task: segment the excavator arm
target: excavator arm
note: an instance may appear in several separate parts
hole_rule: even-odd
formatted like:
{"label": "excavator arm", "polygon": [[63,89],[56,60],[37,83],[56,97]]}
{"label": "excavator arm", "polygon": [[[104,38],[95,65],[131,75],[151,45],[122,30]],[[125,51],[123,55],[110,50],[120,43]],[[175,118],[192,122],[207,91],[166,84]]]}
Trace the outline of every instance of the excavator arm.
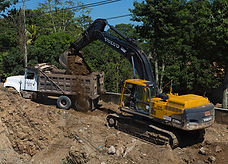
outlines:
{"label": "excavator arm", "polygon": [[[144,79],[150,81],[153,85],[154,88],[156,88],[156,84],[154,78],[152,68],[149,60],[145,53],[136,45],[132,39],[127,37],[120,32],[114,27],[108,24],[106,20],[104,19],[97,19],[83,32],[80,39],[72,43],[70,47],[65,53],[60,56],[60,62],[65,68],[67,64],[67,56],[70,55],[79,55],[79,51],[86,46],[92,42],[96,40],[99,40],[106,44],[129,60],[130,63],[134,65],[138,75],[141,79]],[[120,36],[121,37],[116,37],[105,31],[105,28],[107,24],[110,28],[112,30]],[[132,60],[132,56],[133,58],[135,60]]]}

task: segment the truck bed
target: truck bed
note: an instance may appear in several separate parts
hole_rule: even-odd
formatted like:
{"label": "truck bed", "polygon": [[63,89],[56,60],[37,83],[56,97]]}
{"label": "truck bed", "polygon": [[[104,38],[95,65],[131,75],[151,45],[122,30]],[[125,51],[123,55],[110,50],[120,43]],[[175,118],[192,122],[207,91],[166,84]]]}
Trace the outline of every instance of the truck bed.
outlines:
{"label": "truck bed", "polygon": [[83,75],[67,75],[62,73],[64,72],[52,73],[45,73],[41,71],[39,71],[38,82],[38,92],[57,94],[72,95],[83,94],[90,97],[92,99],[94,99],[104,92],[104,74],[103,72],[99,73],[94,72],[90,74],[85,76]]}

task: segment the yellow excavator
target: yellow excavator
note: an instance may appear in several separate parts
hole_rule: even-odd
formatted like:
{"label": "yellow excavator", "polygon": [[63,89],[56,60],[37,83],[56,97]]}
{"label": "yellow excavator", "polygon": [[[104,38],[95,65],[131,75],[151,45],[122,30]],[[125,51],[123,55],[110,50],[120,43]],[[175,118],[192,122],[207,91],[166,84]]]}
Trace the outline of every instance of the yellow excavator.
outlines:
{"label": "yellow excavator", "polygon": [[[174,147],[178,145],[178,138],[176,134],[177,131],[181,131],[183,134],[188,132],[193,133],[197,133],[200,137],[206,128],[213,124],[214,120],[214,105],[206,98],[198,95],[190,94],[184,95],[172,94],[171,92],[168,94],[159,94],[154,78],[152,68],[149,60],[147,56],[137,45],[132,38],[127,37],[110,24],[104,19],[97,19],[83,32],[80,39],[72,43],[69,49],[64,54],[60,56],[60,62],[65,68],[67,65],[67,55],[77,55],[81,49],[96,40],[99,40],[112,48],[129,60],[134,69],[134,78],[125,81],[122,88],[119,107],[121,114],[111,114],[107,116],[107,122],[109,126],[120,129],[120,124],[131,125],[131,124],[138,125],[139,133],[133,128],[134,133],[148,140],[155,138],[156,142],[169,142]],[[116,37],[104,30],[107,24],[117,35]],[[132,128],[126,128],[128,132]],[[138,78],[135,77],[137,73]]]}

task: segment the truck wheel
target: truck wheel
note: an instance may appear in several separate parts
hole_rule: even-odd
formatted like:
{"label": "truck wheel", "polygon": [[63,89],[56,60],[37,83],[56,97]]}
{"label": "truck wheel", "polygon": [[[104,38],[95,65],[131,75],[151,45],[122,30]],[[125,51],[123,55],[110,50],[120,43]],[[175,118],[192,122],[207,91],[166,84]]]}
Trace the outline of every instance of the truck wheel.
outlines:
{"label": "truck wheel", "polygon": [[115,117],[111,115],[108,115],[106,118],[107,122],[109,127],[113,127],[116,128],[117,126],[117,121]]}
{"label": "truck wheel", "polygon": [[68,110],[70,108],[71,104],[71,99],[69,97],[65,96],[60,96],[57,100],[57,105],[59,108]]}

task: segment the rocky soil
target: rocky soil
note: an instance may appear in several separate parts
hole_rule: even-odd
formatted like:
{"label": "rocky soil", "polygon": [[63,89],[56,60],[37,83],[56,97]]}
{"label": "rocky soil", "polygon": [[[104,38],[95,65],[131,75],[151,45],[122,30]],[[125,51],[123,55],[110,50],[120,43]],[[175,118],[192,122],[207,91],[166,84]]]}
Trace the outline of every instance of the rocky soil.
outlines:
{"label": "rocky soil", "polygon": [[22,98],[14,91],[8,90],[0,86],[0,163],[5,164],[15,163],[22,164],[32,163],[55,164],[78,164],[89,163],[87,164],[134,163],[155,164],[159,163],[163,164],[172,163],[178,164],[191,163],[197,164],[210,163],[224,164],[228,163],[228,125],[215,124],[206,130],[205,140],[201,143],[195,144],[188,146],[171,149],[169,145],[157,145],[153,143],[149,143],[121,131],[106,126],[106,119],[107,114],[118,111],[117,105],[103,102],[100,108],[90,112],[85,113],[77,111],[73,109],[67,110],[62,110],[57,108],[53,100],[45,101],[41,103]]}

